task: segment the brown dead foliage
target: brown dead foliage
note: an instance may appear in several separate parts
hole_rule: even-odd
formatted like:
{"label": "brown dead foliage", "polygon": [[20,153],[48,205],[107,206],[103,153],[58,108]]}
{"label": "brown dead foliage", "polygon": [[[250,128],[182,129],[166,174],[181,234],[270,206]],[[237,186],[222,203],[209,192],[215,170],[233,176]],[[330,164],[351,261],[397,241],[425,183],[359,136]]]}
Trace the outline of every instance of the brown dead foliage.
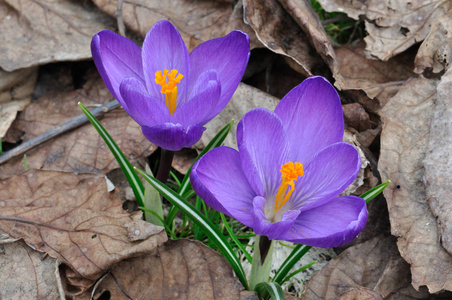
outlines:
{"label": "brown dead foliage", "polygon": [[0,55],[0,67],[5,70],[10,71],[51,62],[87,59],[91,57],[89,46],[93,35],[102,29],[113,29],[113,20],[98,10],[88,2],[76,2],[68,0],[53,0],[49,1],[39,0],[5,0],[0,3],[0,40],[7,41],[10,47],[2,47],[2,55]]}
{"label": "brown dead foliage", "polygon": [[237,277],[235,277],[226,259],[219,254],[199,242],[187,240],[171,240],[156,249],[156,253],[125,260],[115,265],[110,272],[96,287],[94,293],[94,299],[98,299],[102,294],[108,291],[112,299],[222,299],[226,300],[233,299],[258,299],[254,292],[243,291],[243,287]]}
{"label": "brown dead foliage", "polygon": [[30,102],[33,91],[34,90],[38,72],[37,68],[29,68],[27,69],[23,69],[12,72],[7,72],[1,69],[0,70],[0,139],[4,139],[5,136],[12,123],[16,118],[17,113],[25,108]]}
{"label": "brown dead foliage", "polygon": [[409,265],[400,257],[393,237],[389,237],[377,236],[369,241],[350,247],[313,276],[307,285],[306,291],[302,298],[307,300],[322,299],[395,299],[422,299],[429,296],[425,290],[417,293],[410,284],[410,280]]}
{"label": "brown dead foliage", "polygon": [[379,110],[391,97],[395,95],[402,84],[413,75],[413,63],[414,55],[411,53],[404,53],[385,62],[369,59],[365,56],[364,42],[362,41],[353,45],[344,45],[336,49],[337,58],[340,69],[341,80],[336,81],[335,86],[341,90],[363,90],[370,99],[367,103],[361,103],[369,110],[374,112]]}
{"label": "brown dead foliage", "polygon": [[[60,170],[81,173],[106,173],[118,167],[118,163],[105,143],[91,124],[87,124],[82,127],[49,141],[27,153],[27,168],[40,169]],[[17,121],[16,128],[24,132],[23,140],[27,140],[37,136],[70,119],[83,113],[77,104],[79,101],[83,103],[89,108],[109,101],[113,99],[100,78],[96,76],[85,84],[84,89],[60,93],[41,98],[26,108]],[[157,148],[142,136],[140,127],[122,108],[109,113],[99,121],[107,130],[126,156],[131,162],[151,154]],[[0,167],[1,173],[0,178],[5,178],[23,172],[24,168],[23,157],[18,157]]]}
{"label": "brown dead foliage", "polygon": [[388,205],[392,234],[398,237],[398,248],[403,258],[411,265],[412,283],[416,289],[423,285],[427,286],[430,292],[434,293],[443,290],[452,290],[452,256],[441,246],[437,221],[429,206],[430,200],[426,192],[429,186],[425,182],[426,171],[424,162],[428,150],[429,138],[437,139],[441,137],[431,135],[431,124],[436,109],[442,107],[435,104],[438,100],[437,89],[439,81],[435,79],[428,79],[421,77],[408,81],[382,110],[383,128],[381,139],[381,153],[379,165],[383,180],[390,180],[394,182],[384,192]]}
{"label": "brown dead foliage", "polygon": [[431,1],[426,1],[422,0],[414,1],[368,0],[361,1],[339,0],[318,0],[326,11],[337,11],[344,12],[349,16],[356,19],[363,15],[368,35],[365,39],[367,45],[366,49],[370,55],[384,61],[404,51],[416,43],[424,40],[430,31],[432,23],[447,12],[451,7],[451,2],[447,0]]}
{"label": "brown dead foliage", "polygon": [[[258,41],[254,38],[252,30],[243,22],[241,5],[239,2],[234,9],[230,1],[214,1],[210,0],[204,1],[182,0],[148,1],[132,0],[130,1],[124,1],[121,10],[122,17],[126,26],[136,32],[142,37],[144,37],[153,24],[160,20],[165,19],[170,21],[177,27],[189,50],[193,50],[197,45],[210,39],[223,36],[235,29],[241,30],[250,34],[252,47],[259,45]],[[117,11],[117,0],[94,0],[93,2],[102,10],[111,16],[116,17]]]}
{"label": "brown dead foliage", "polygon": [[79,175],[65,172],[31,170],[23,174],[3,180],[0,184],[0,233],[7,234],[13,238],[21,238],[36,249],[47,253],[51,256],[57,258],[69,267],[65,271],[66,284],[73,285],[71,291],[77,290],[82,291],[88,287],[114,264],[124,259],[152,251],[156,247],[165,241],[167,237],[162,227],[157,227],[140,219],[141,213],[131,214],[124,212],[117,192],[108,193],[104,175]]}
{"label": "brown dead foliage", "polygon": [[59,286],[58,265],[57,260],[40,252],[33,250],[22,241],[10,242],[4,243],[0,237],[0,299],[60,299]]}
{"label": "brown dead foliage", "polygon": [[438,18],[432,26],[430,33],[421,45],[417,54],[415,61],[416,68],[415,69],[415,73],[422,73],[426,68],[432,69],[433,73],[438,73],[448,68],[452,61],[452,11],[449,11],[448,13]]}

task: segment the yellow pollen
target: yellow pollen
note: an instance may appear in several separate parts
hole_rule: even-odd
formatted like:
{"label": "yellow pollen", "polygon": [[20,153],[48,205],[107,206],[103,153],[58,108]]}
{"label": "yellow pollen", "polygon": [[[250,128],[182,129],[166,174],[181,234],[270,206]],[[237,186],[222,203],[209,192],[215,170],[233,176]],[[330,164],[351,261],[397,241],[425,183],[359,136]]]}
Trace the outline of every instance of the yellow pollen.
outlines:
{"label": "yellow pollen", "polygon": [[162,86],[161,93],[166,94],[165,99],[165,104],[169,110],[171,115],[173,115],[176,109],[177,99],[177,88],[176,84],[180,82],[183,77],[184,76],[174,69],[170,71],[164,68],[163,74],[161,70],[160,70],[155,73],[155,82]]}
{"label": "yellow pollen", "polygon": [[294,181],[297,181],[298,177],[304,175],[303,167],[302,163],[297,162],[293,163],[294,162],[289,162],[281,166],[280,170],[282,174],[282,181],[281,185],[278,190],[275,199],[275,205],[274,212],[278,211],[279,209],[283,207],[290,197],[294,190],[295,185]]}

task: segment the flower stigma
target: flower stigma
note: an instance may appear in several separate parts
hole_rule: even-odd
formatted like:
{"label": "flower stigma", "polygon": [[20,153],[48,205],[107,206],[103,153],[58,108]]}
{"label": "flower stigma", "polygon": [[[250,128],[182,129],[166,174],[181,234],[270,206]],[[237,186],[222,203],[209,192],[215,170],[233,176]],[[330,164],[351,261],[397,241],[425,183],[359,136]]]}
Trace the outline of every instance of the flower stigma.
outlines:
{"label": "flower stigma", "polygon": [[281,166],[280,170],[282,174],[282,182],[276,194],[274,212],[276,212],[284,206],[284,205],[289,199],[294,190],[295,186],[294,181],[297,181],[298,177],[304,175],[303,167],[302,163],[297,162],[293,163],[294,162],[289,162]]}
{"label": "flower stigma", "polygon": [[177,99],[177,88],[176,84],[179,83],[184,76],[174,69],[170,71],[164,68],[163,75],[161,69],[155,73],[155,82],[162,86],[161,93],[166,94],[165,99],[165,104],[169,110],[172,117],[176,109]]}

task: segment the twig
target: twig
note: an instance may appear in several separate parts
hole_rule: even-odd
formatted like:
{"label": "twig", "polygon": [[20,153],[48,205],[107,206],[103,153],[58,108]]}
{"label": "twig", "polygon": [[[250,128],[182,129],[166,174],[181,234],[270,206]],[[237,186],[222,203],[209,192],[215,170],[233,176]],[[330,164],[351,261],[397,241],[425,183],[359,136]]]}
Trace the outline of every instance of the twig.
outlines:
{"label": "twig", "polygon": [[[41,135],[31,139],[12,149],[0,155],[0,165],[8,161],[8,160],[21,155],[35,147],[53,138],[85,124],[89,121],[84,114],[82,114],[57,126],[46,132]],[[106,104],[98,107],[90,111],[92,114],[97,117],[101,116],[107,112],[115,109],[121,106],[116,99]]]}
{"label": "twig", "polygon": [[118,30],[120,35],[125,37],[125,26],[123,20],[122,12],[123,4],[123,0],[118,0],[117,2],[117,6],[116,13]]}

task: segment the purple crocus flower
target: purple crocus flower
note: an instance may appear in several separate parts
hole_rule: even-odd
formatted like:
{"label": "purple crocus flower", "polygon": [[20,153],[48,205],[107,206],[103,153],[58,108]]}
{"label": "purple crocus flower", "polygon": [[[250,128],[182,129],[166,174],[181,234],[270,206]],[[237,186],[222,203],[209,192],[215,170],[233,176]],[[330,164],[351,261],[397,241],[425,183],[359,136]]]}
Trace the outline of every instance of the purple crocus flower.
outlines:
{"label": "purple crocus flower", "polygon": [[155,24],[146,35],[142,49],[130,40],[107,30],[97,33],[93,38],[91,45],[92,54],[97,68],[107,87],[128,113],[142,128],[142,132],[149,141],[165,149],[175,151],[191,146],[200,139],[205,128],[203,126],[220,112],[227,104],[237,87],[245,70],[249,57],[249,37],[241,31],[233,31],[223,38],[216,38],[203,43],[189,53],[177,29],[169,21],[160,21]]}
{"label": "purple crocus flower", "polygon": [[190,179],[195,192],[211,207],[238,220],[249,227],[253,228],[256,234],[268,236],[269,239],[284,240],[319,247],[334,247],[352,241],[364,227],[368,218],[365,200],[356,196],[338,196],[356,177],[360,169],[360,158],[358,152],[352,145],[342,142],[344,130],[343,113],[339,97],[335,90],[327,80],[321,77],[311,77],[290,91],[280,102],[274,112],[261,108],[255,109],[247,113],[239,123],[237,131],[238,151],[228,147],[219,147],[210,151],[198,160],[192,169]]}

